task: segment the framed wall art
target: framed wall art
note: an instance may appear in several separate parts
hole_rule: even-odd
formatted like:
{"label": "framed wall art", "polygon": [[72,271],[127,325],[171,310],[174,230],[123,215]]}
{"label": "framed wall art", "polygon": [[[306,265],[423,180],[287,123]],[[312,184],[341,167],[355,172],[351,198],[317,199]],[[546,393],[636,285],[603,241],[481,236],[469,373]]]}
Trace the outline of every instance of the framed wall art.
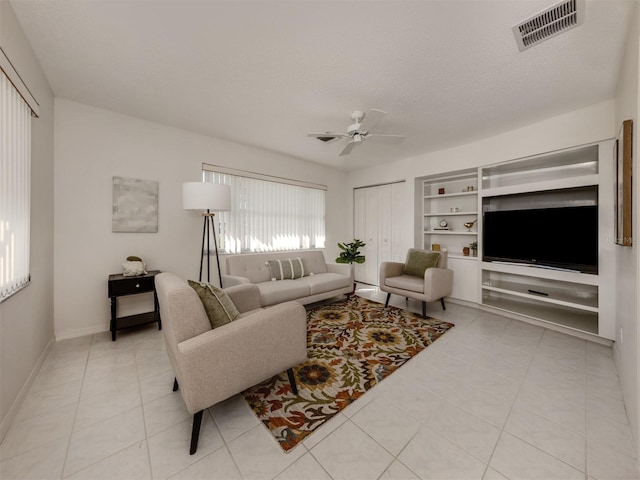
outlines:
{"label": "framed wall art", "polygon": [[113,176],[113,198],[112,233],[158,233],[158,200],[159,182],[155,181]]}
{"label": "framed wall art", "polygon": [[632,120],[627,120],[623,122],[614,144],[614,153],[615,177],[616,181],[615,188],[615,244],[623,246],[632,246],[632,138],[633,124]]}

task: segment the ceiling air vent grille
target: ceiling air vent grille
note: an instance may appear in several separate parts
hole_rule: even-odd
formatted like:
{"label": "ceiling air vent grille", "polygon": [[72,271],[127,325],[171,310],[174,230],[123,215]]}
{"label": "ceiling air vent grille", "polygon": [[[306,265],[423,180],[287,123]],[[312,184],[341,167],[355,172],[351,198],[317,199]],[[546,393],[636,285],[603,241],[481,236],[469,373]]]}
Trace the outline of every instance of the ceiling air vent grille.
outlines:
{"label": "ceiling air vent grille", "polygon": [[523,51],[541,42],[577,26],[583,23],[584,19],[584,0],[566,0],[517,25],[512,29],[518,45],[519,50]]}

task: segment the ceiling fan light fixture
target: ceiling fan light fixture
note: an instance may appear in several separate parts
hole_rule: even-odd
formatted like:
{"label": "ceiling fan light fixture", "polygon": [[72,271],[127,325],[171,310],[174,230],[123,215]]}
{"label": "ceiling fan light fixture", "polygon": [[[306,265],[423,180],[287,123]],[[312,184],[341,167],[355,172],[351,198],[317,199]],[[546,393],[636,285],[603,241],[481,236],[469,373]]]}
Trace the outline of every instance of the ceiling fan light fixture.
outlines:
{"label": "ceiling fan light fixture", "polygon": [[326,143],[339,139],[347,139],[349,140],[338,156],[342,156],[350,154],[353,148],[357,145],[370,138],[376,141],[387,143],[399,143],[407,137],[400,135],[369,133],[382,119],[387,114],[383,110],[371,109],[367,113],[357,110],[351,111],[351,118],[355,123],[349,125],[346,133],[328,132],[308,133],[308,136],[319,140]]}

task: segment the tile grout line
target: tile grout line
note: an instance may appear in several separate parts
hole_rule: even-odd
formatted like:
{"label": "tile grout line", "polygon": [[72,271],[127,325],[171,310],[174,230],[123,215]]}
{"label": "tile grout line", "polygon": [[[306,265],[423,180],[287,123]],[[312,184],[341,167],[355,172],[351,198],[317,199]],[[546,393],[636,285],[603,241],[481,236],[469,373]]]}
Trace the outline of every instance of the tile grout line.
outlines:
{"label": "tile grout line", "polygon": [[[491,462],[496,451],[498,444],[505,433],[510,434],[504,430],[512,414],[519,396],[522,390],[527,376],[531,368],[531,366],[535,357],[535,352],[534,352],[525,372],[520,381],[520,385],[518,390],[503,424],[501,428],[500,434],[489,457],[483,477],[484,478],[491,467]],[[536,352],[544,336],[546,329],[543,329],[543,332],[536,345]],[[494,468],[495,471],[508,478],[507,475]],[[515,320],[511,319],[507,326]]]}
{"label": "tile grout line", "polygon": [[151,451],[149,443],[149,436],[146,421],[145,410],[145,406],[142,397],[142,391],[139,368],[138,367],[138,351],[137,346],[134,341],[134,360],[136,368],[136,375],[138,383],[138,392],[140,396],[140,404],[144,429],[145,437],[144,441],[147,449],[147,460],[151,479],[155,478],[154,477],[153,467],[151,459]]}
{"label": "tile grout line", "polygon": [[585,423],[584,438],[584,480],[589,480],[588,469],[589,471],[588,464],[588,412],[588,388],[587,381],[588,377],[587,372],[588,354],[587,350],[588,350],[586,343],[585,344],[585,351],[584,360],[585,364],[584,383],[584,394],[585,404],[584,419]]}
{"label": "tile grout line", "polygon": [[[75,411],[71,426],[64,459],[60,476],[61,479],[65,478],[65,469],[67,465],[68,458],[75,425],[77,418],[81,398],[87,371],[90,354],[95,338],[95,334],[92,334],[90,339],[89,346],[84,363],[84,369],[79,392]],[[71,472],[68,476],[77,472]]]}

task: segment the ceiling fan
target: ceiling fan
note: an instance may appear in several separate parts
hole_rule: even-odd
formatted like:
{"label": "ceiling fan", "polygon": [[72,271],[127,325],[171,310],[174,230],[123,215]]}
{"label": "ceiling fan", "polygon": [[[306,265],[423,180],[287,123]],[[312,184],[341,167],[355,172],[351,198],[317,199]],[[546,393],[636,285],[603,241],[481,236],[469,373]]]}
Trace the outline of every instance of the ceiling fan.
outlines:
{"label": "ceiling fan", "polygon": [[325,142],[329,142],[337,138],[346,138],[350,139],[339,155],[342,156],[350,154],[353,148],[358,144],[366,140],[376,141],[395,144],[402,142],[407,136],[386,134],[370,133],[371,129],[386,115],[386,112],[371,108],[367,114],[361,111],[352,111],[351,118],[355,123],[349,126],[346,133],[325,132],[321,133],[309,133],[308,136],[313,137]]}

